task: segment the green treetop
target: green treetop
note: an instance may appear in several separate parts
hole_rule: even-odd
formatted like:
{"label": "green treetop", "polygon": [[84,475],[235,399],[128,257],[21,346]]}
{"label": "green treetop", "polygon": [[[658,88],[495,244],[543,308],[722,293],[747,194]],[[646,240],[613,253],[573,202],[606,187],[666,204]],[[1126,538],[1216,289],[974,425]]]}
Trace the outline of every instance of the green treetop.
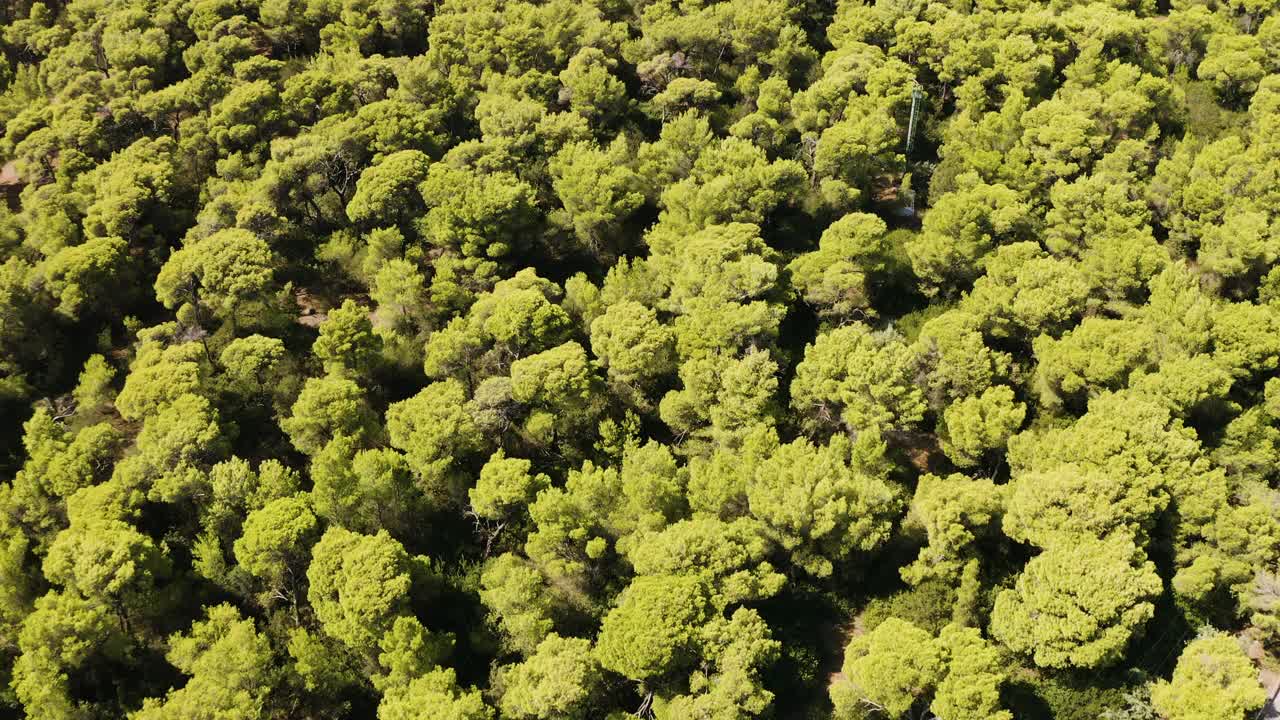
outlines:
{"label": "green treetop", "polygon": [[1133,637],[1138,634],[1154,613],[1152,601],[1161,591],[1161,582],[1152,563],[1143,559],[1131,540],[1121,535],[1105,540],[1082,538],[1075,543],[1053,547],[1030,561],[1013,588],[999,592],[991,618],[991,633],[1013,651],[1030,655],[1038,666],[1050,668],[1094,668],[1109,665],[1118,660]]}
{"label": "green treetop", "polygon": [[1151,691],[1151,702],[1155,710],[1170,720],[1207,720],[1211,718],[1241,718],[1252,714],[1264,704],[1267,695],[1257,679],[1257,670],[1244,652],[1236,638],[1223,633],[1215,632],[1201,635],[1187,644],[1180,655],[1171,680],[1155,682]]}

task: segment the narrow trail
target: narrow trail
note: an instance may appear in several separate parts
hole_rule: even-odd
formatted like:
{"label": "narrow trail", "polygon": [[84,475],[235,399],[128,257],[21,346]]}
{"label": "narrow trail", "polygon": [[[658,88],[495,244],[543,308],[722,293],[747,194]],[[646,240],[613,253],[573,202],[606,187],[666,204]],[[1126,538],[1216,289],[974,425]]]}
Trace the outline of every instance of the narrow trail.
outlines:
{"label": "narrow trail", "polygon": [[1259,680],[1267,693],[1268,701],[1257,713],[1255,720],[1280,720],[1280,698],[1276,697],[1280,694],[1280,672],[1264,667],[1259,670]]}

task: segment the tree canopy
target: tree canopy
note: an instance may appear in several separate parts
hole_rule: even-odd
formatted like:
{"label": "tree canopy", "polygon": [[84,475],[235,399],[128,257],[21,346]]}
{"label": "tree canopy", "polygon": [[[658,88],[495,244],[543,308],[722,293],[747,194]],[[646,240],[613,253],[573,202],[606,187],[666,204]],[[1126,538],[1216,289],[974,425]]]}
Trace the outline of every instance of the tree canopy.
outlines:
{"label": "tree canopy", "polygon": [[1251,720],[1280,652],[1280,7],[1270,0],[978,0],[13,0],[0,7],[0,667],[0,717],[45,719],[716,720]]}

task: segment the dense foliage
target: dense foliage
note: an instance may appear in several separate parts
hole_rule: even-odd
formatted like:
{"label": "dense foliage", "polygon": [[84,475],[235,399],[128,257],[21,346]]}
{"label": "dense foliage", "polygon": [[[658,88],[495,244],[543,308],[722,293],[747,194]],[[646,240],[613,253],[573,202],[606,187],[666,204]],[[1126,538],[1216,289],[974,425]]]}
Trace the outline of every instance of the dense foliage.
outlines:
{"label": "dense foliage", "polygon": [[825,718],[1243,720],[1267,698],[1257,674],[1280,649],[1280,13],[1272,0],[876,0],[13,0],[0,7],[0,178],[10,203],[0,211],[0,715],[37,720],[323,718],[510,720]]}

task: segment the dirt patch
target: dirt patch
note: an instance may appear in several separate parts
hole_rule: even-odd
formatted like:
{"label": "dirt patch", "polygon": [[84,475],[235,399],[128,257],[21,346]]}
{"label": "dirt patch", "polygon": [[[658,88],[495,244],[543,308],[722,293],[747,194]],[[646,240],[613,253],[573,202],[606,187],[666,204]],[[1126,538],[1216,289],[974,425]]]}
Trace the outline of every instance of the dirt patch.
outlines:
{"label": "dirt patch", "polygon": [[327,308],[322,301],[306,289],[298,289],[295,293],[295,299],[299,312],[295,322],[308,327],[316,328],[327,319]]}
{"label": "dirt patch", "polygon": [[1280,673],[1268,668],[1262,667],[1259,673],[1260,682],[1267,693],[1268,701],[1256,716],[1258,720],[1280,720],[1280,709],[1277,696],[1280,692]]}
{"label": "dirt patch", "polygon": [[24,184],[17,172],[15,161],[9,161],[0,166],[0,186],[10,186]]}
{"label": "dirt patch", "polygon": [[831,624],[830,629],[835,645],[829,655],[828,663],[835,666],[834,670],[828,671],[828,688],[844,678],[842,668],[844,657],[844,648],[854,639],[862,635],[866,632],[862,613],[860,613],[844,624]]}
{"label": "dirt patch", "polygon": [[7,204],[10,210],[15,211],[20,210],[20,194],[26,184],[19,175],[14,161],[8,161],[0,169],[0,189],[3,193]]}

